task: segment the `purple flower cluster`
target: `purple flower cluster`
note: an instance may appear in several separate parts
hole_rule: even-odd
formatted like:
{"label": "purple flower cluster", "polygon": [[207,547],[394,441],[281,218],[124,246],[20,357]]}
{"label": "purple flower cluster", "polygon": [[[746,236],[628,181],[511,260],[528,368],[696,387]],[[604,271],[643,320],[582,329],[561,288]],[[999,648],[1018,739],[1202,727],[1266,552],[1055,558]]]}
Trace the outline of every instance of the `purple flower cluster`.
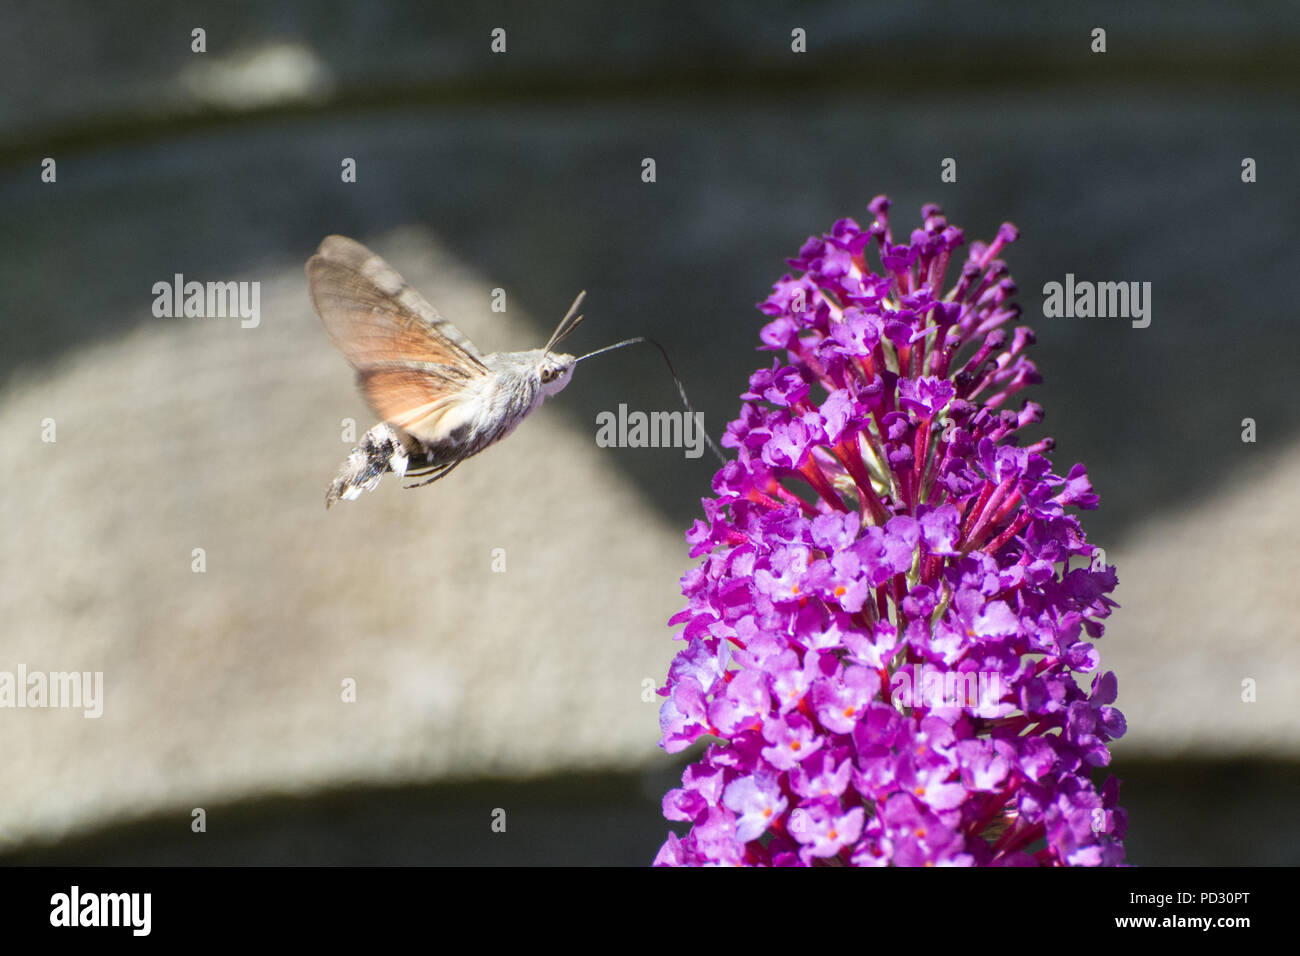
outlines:
{"label": "purple flower cluster", "polygon": [[[1095,509],[1097,502],[1082,464],[1058,476],[1046,457],[1051,438],[1018,447],[1017,431],[1043,419],[1038,404],[1007,408],[1010,399],[1040,377],[1024,353],[1034,333],[1015,324],[1014,286],[998,254],[1017,234],[1008,223],[990,243],[973,243],[954,288],[942,288],[950,257],[965,239],[932,204],[905,245],[893,242],[884,197],[876,198],[870,229],[843,218],[822,238],[810,238],[760,309],[771,319],[761,332],[763,347],[787,358],[755,372],[722,442],[738,456],[719,471],[687,540],[702,563],[681,580],[688,606],[672,619],[685,643],[669,669],[661,715],[662,747],[675,754],[705,736],[715,738],[662,801],[666,819],[691,823],[686,836],[669,835],[655,862],[664,865],[1114,865],[1122,863],[1125,821],[1114,776],[1098,791],[1088,773],[1110,761],[1107,743],[1125,732],[1113,673],[1099,673],[1096,647],[1117,581],[1113,567],[1102,566],[1067,506]],[[865,257],[872,246],[881,268],[873,273]],[[1086,691],[1075,675],[1092,675]]]}

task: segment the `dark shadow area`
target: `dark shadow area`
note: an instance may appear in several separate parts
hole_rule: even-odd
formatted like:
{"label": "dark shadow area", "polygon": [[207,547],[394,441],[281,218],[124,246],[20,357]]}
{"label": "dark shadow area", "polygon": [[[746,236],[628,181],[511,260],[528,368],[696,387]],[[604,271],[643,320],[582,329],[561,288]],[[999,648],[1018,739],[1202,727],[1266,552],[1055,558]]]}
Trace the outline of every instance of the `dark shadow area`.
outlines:
{"label": "dark shadow area", "polygon": [[[559,775],[525,782],[493,781],[413,787],[348,789],[301,798],[275,797],[207,809],[207,833],[191,833],[190,809],[74,836],[52,846],[28,846],[0,855],[0,865],[118,866],[155,865],[596,865],[647,866],[670,829],[659,813],[661,794],[675,784],[678,773]],[[1138,866],[1300,866],[1300,825],[1293,811],[1300,788],[1300,766],[1290,763],[1181,761],[1164,763],[1119,763],[1111,769],[1124,781],[1120,795],[1129,815],[1128,860]],[[494,811],[504,810],[505,832],[493,832]],[[1260,836],[1260,819],[1271,820],[1266,839]]]}
{"label": "dark shadow area", "polygon": [[[537,319],[538,343],[578,288],[588,288],[587,322],[573,348],[592,348],[631,334],[652,334],[665,344],[715,437],[735,412],[749,373],[771,357],[753,353],[762,317],[753,309],[805,238],[846,214],[864,217],[866,201],[879,190],[893,194],[896,229],[910,230],[924,201],[939,200],[971,239],[991,236],[1003,219],[1018,223],[1023,237],[1007,253],[1045,383],[1027,393],[1048,410],[1042,431],[1058,438],[1057,463],[1087,462],[1104,504],[1090,529],[1102,541],[1150,509],[1174,506],[1229,479],[1243,452],[1206,455],[1206,444],[1236,447],[1242,416],[1251,415],[1272,444],[1294,435],[1300,418],[1291,394],[1300,341],[1282,291],[1295,283],[1288,237],[1300,226],[1300,195],[1289,177],[1245,187],[1237,177],[1239,142],[1250,142],[1260,163],[1277,168],[1298,151],[1295,124],[1279,124],[1276,106],[1258,98],[1246,105],[1134,91],[896,97],[890,104],[839,89],[806,106],[787,98],[758,103],[706,97],[625,105],[536,104],[316,116],[180,136],[169,143],[92,152],[63,159],[58,191],[9,175],[0,190],[10,228],[1,270],[7,342],[0,377],[50,363],[61,353],[153,321],[151,285],[162,277],[266,276],[271,268],[296,269],[330,231],[367,238],[404,224],[424,225]],[[586,429],[604,408],[675,408],[673,385],[654,354],[626,352],[587,365],[556,408]],[[1044,319],[1041,287],[1069,273],[1085,279],[1152,282],[1152,326],[1135,330],[1123,319]],[[610,452],[630,482],[683,527],[694,516],[712,470],[708,459],[665,466],[664,456],[636,449]],[[947,155],[961,156],[970,184],[938,185],[938,164]],[[358,183],[338,182],[339,156],[358,159]],[[656,157],[658,180],[640,182],[641,157]],[[486,350],[537,344],[488,340]]]}

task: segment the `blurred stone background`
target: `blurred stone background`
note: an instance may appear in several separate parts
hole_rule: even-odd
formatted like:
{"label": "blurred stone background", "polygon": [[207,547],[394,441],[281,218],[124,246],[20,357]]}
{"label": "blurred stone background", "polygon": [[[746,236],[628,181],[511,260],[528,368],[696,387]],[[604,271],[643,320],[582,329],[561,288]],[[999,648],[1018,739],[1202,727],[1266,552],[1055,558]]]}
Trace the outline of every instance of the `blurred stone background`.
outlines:
{"label": "blurred stone background", "polygon": [[[1292,597],[1300,566],[1300,412],[1295,408],[1300,17],[1294,4],[997,4],[858,4],[846,2],[598,5],[335,3],[9,3],[0,32],[0,244],[0,522],[0,669],[104,671],[104,717],[54,710],[0,710],[0,863],[648,863],[667,830],[657,804],[683,764],[656,749],[658,698],[643,700],[643,682],[664,678],[689,526],[713,469],[674,450],[595,448],[594,415],[605,408],[675,408],[675,390],[653,351],[625,350],[592,363],[513,436],[431,489],[407,492],[394,485],[325,513],[322,492],[349,449],[340,420],[372,421],[310,307],[301,266],[328,232],[369,243],[487,351],[540,345],[579,287],[589,290],[577,351],[641,333],[663,340],[714,435],[732,415],[757,356],[758,302],[805,238],[889,192],[897,230],[911,229],[922,203],[936,200],[973,240],[1013,220],[1023,236],[1007,253],[1046,382],[1030,397],[1044,405],[1058,466],[1084,460],[1103,501],[1084,526],[1120,570],[1120,605],[1101,644],[1103,665],[1117,671],[1130,733],[1114,747],[1134,864],[1300,864],[1300,639]],[[1153,283],[1153,323],[1042,318],[1042,285],[1065,276]],[[179,273],[198,281],[260,281],[262,320],[154,318],[152,285]],[[944,157],[958,160],[958,183],[939,182]],[[792,28],[807,30],[808,53],[790,52]],[[1242,158],[1258,161],[1258,183],[1241,183]],[[1088,51],[1096,26],[1107,29],[1107,54]],[[190,832],[192,808],[207,809],[207,833]],[[490,312],[492,288],[507,290],[508,312]],[[340,182],[343,157],[357,160],[357,183]],[[42,158],[57,160],[57,183],[41,183]],[[506,29],[507,53],[490,53],[493,28]],[[1242,418],[1258,422],[1258,442],[1241,442]],[[207,53],[190,52],[193,28],[206,29]],[[656,159],[657,182],[640,181],[642,158]],[[339,702],[345,678],[357,680],[357,703]],[[493,809],[507,810],[507,833],[490,831]],[[506,573],[491,572],[493,548],[505,548]],[[192,573],[192,549],[205,549],[207,572]],[[1259,683],[1256,703],[1240,701],[1245,679]],[[41,442],[42,420],[55,419],[57,442]]]}

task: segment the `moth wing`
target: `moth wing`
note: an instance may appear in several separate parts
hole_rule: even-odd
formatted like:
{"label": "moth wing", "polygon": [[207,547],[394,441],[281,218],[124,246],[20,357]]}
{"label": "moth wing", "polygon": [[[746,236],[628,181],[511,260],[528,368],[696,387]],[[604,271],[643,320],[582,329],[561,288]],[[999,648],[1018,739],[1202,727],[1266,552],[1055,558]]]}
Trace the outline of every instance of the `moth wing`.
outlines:
{"label": "moth wing", "polygon": [[332,340],[352,366],[360,372],[387,364],[409,362],[449,366],[462,370],[468,375],[487,374],[482,355],[472,342],[407,283],[397,271],[363,245],[340,235],[328,236],[306,264],[310,295],[314,306]]}
{"label": "moth wing", "polygon": [[456,366],[428,363],[404,362],[373,366],[358,372],[358,383],[368,402],[380,418],[434,446],[450,437],[454,428],[472,419],[474,392],[466,387],[471,375]]}

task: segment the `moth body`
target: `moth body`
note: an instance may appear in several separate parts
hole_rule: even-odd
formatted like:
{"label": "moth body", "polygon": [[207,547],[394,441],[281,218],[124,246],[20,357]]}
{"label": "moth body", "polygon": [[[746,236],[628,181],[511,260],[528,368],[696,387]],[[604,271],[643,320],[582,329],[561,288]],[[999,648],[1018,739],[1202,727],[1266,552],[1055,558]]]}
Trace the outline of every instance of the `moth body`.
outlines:
{"label": "moth body", "polygon": [[407,424],[404,428],[427,464],[414,465],[419,470],[443,467],[472,456],[510,435],[546,398],[559,392],[571,378],[573,357],[565,355],[543,356],[541,349],[532,351],[491,353],[482,358],[489,372],[468,386],[457,399],[423,419]]}

